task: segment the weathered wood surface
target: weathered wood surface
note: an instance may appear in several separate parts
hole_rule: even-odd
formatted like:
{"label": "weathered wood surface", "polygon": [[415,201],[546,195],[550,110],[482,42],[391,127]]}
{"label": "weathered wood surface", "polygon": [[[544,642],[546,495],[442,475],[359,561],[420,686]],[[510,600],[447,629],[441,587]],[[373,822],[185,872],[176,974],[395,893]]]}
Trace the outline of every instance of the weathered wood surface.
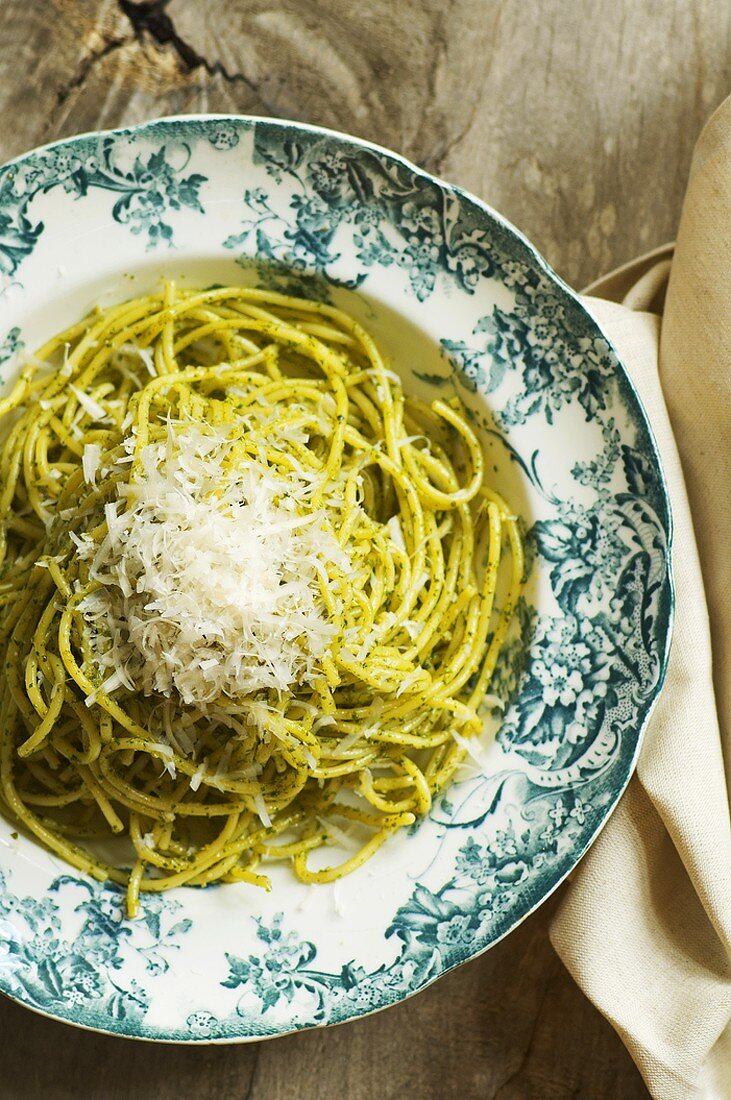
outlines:
{"label": "weathered wood surface", "polygon": [[[576,286],[674,235],[694,141],[705,119],[728,91],[731,74],[731,6],[720,0],[532,0],[159,0],[0,0],[0,161],[63,135],[177,112],[224,111],[291,117],[349,131],[391,147],[490,201],[533,239],[561,274]],[[649,1096],[620,1041],[575,987],[547,943],[552,901],[495,949],[399,1007],[346,1026],[243,1047],[157,1047],[78,1032],[0,1001],[0,1099],[189,1100],[365,1100],[411,1096],[427,1100],[634,1100]]]}
{"label": "weathered wood surface", "polygon": [[722,0],[539,0],[181,0],[149,3],[132,0],[1,0],[0,11],[0,156],[13,155],[60,135],[182,111],[236,111],[295,118],[350,131],[393,148],[487,199],[526,232],[571,283],[578,285],[674,235],[693,144],[705,119],[731,88],[731,7]]}

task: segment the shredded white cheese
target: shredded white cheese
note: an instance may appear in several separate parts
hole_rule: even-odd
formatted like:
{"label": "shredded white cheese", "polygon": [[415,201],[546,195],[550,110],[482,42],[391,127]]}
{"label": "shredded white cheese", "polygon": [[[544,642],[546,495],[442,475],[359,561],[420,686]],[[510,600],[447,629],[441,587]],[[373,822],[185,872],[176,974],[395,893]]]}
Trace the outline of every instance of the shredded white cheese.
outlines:
{"label": "shredded white cheese", "polygon": [[196,792],[199,788],[205,773],[205,765],[201,763],[190,778],[190,787],[192,791]]}
{"label": "shredded white cheese", "polygon": [[82,453],[82,469],[85,482],[90,485],[95,485],[97,473],[101,465],[102,449],[100,445],[96,444],[86,443]]}
{"label": "shredded white cheese", "polygon": [[[103,585],[83,602],[82,610],[92,628],[97,659],[103,674],[115,674],[119,685],[133,682],[146,693],[179,694],[185,704],[206,705],[222,695],[235,698],[271,688],[281,691],[311,680],[336,631],[328,620],[317,581],[332,561],[347,569],[349,561],[325,521],[324,513],[308,506],[313,484],[255,461],[228,463],[235,437],[230,426],[205,430],[192,425],[168,425],[167,441],[148,445],[141,452],[142,475],[119,488],[120,498],[105,506],[108,532],[94,553],[89,576]],[[90,554],[87,540],[76,540],[81,554]]]}
{"label": "shredded white cheese", "polygon": [[260,791],[258,791],[254,794],[253,799],[257,813],[261,821],[265,828],[271,827],[272,822],[263,797]]}
{"label": "shredded white cheese", "polygon": [[354,852],[359,850],[363,845],[355,836],[339,827],[333,821],[318,816],[317,820],[329,840],[335,845],[346,851]]}
{"label": "shredded white cheese", "polygon": [[480,708],[490,708],[499,710],[501,712],[505,712],[505,702],[500,697],[495,694],[490,693],[486,693],[480,702]]}
{"label": "shredded white cheese", "polygon": [[138,358],[142,361],[149,374],[154,378],[156,374],[152,354],[149,348],[143,348],[131,343],[125,343],[119,346],[118,352],[124,353],[133,357]]}
{"label": "shredded white cheese", "polygon": [[351,750],[361,742],[361,734],[359,730],[343,738],[338,744],[336,748],[330,750],[330,755],[335,758],[346,757]]}
{"label": "shredded white cheese", "polygon": [[472,737],[465,738],[454,729],[452,729],[452,736],[455,742],[466,754],[469,759],[473,761],[477,768],[482,774],[486,774],[489,768],[488,762],[487,747],[480,742],[479,739]]}
{"label": "shredded white cheese", "polygon": [[171,778],[176,778],[176,770],[173,751],[171,747],[163,742],[149,742],[149,749],[157,752],[162,758],[163,769],[168,772]]}
{"label": "shredded white cheese", "polygon": [[[68,388],[73,393],[82,409],[86,412],[93,421],[103,421],[107,419],[107,410],[86,393],[71,383]],[[60,373],[62,374],[66,367],[64,367]]]}
{"label": "shredded white cheese", "polygon": [[396,691],[396,698],[399,698],[406,691],[411,689],[416,684],[422,681],[424,685],[429,684],[429,675],[421,667],[417,667],[405,676],[399,685]]}
{"label": "shredded white cheese", "polygon": [[392,541],[401,551],[406,552],[406,547],[402,527],[398,516],[393,516],[387,521],[386,526],[389,532]]}

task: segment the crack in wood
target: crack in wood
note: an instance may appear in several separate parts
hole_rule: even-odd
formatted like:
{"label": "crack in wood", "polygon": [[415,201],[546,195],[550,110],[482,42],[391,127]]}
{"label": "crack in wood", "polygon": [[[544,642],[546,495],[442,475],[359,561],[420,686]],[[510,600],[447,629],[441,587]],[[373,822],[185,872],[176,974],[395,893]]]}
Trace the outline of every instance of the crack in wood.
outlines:
{"label": "crack in wood", "polygon": [[212,68],[198,52],[177,33],[172,20],[165,10],[169,0],[146,0],[140,4],[130,0],[118,0],[119,8],[131,23],[137,39],[146,31],[158,45],[171,45],[185,68],[190,72],[202,66],[211,73]]}
{"label": "crack in wood", "polygon": [[469,132],[475,120],[480,104],[479,99],[475,98],[469,112],[467,119],[456,135],[447,141],[439,148],[424,158],[423,165],[427,170],[438,176],[442,174],[447,160],[452,151],[460,145]]}
{"label": "crack in wood", "polygon": [[144,0],[140,3],[133,0],[118,0],[119,8],[132,24],[135,38],[139,39],[145,31],[158,45],[171,47],[177,55],[184,69],[189,73],[202,68],[211,76],[220,75],[227,83],[242,83],[255,93],[260,95],[258,85],[242,72],[231,72],[218,60],[211,61],[199,52],[177,32],[174,22],[166,10],[169,0]]}
{"label": "crack in wood", "polygon": [[64,106],[74,91],[81,87],[95,66],[105,58],[126,44],[131,40],[129,36],[116,36],[107,40],[100,49],[92,50],[83,57],[77,73],[58,90],[56,102],[54,108],[54,114],[58,113]]}

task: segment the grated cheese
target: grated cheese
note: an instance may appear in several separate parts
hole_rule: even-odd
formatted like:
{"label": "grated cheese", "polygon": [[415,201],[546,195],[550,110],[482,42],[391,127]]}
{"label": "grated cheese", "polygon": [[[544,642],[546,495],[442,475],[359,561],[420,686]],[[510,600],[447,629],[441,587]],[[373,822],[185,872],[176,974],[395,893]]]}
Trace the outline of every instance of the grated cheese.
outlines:
{"label": "grated cheese", "polygon": [[205,765],[201,763],[191,777],[189,781],[191,790],[195,792],[199,789],[200,785],[205,774]]}
{"label": "grated cheese", "polygon": [[428,684],[430,679],[428,674],[419,666],[403,678],[396,691],[396,698],[400,698],[403,693],[411,688],[417,683],[423,681],[424,685]]}
{"label": "grated cheese", "polygon": [[138,358],[142,361],[146,369],[151,376],[155,378],[156,374],[152,354],[149,348],[141,347],[131,343],[123,343],[118,349],[118,351]]}
{"label": "grated cheese", "polygon": [[330,750],[330,755],[335,758],[346,758],[352,749],[360,745],[362,737],[360,731],[356,731],[343,738],[338,744],[336,748]]}
{"label": "grated cheese", "polygon": [[156,750],[162,758],[163,770],[167,771],[171,778],[175,779],[177,774],[174,759],[174,754],[171,747],[163,742],[150,742],[148,746],[149,750]]}
{"label": "grated cheese", "polygon": [[267,810],[265,802],[261,792],[257,790],[253,797],[253,801],[258,815],[265,828],[271,827],[272,822],[269,814]]}
{"label": "grated cheese", "polygon": [[85,482],[90,485],[95,485],[96,481],[96,476],[100,468],[102,455],[102,449],[100,445],[96,444],[86,443],[82,453],[82,469]]}
{"label": "grated cheese", "polygon": [[[86,393],[71,383],[68,388],[75,396],[80,406],[89,416],[94,421],[103,421],[107,419],[107,410]],[[63,370],[59,373],[63,374]]]}
{"label": "grated cheese", "polygon": [[480,707],[496,709],[501,712],[505,712],[505,702],[498,695],[491,693],[486,693],[483,697],[480,703]]}
{"label": "grated cheese", "polygon": [[358,839],[348,832],[339,827],[332,821],[318,815],[317,821],[325,833],[328,839],[335,845],[346,851],[354,852],[359,850],[362,846]]}
{"label": "grated cheese", "polygon": [[[185,704],[206,705],[221,695],[236,698],[267,689],[285,691],[295,684],[311,681],[331,643],[336,628],[328,621],[317,581],[331,562],[347,568],[349,563],[333,532],[325,524],[325,513],[308,508],[313,484],[254,460],[228,462],[238,434],[229,425],[213,429],[168,424],[167,440],[145,446],[141,452],[141,475],[118,487],[119,499],[106,504],[107,533],[93,555],[88,575],[103,586],[81,603],[81,609],[93,630],[96,660],[103,675],[113,674],[119,685],[133,682],[146,693],[178,694]],[[79,540],[81,554],[89,554],[88,542]]]}
{"label": "grated cheese", "polygon": [[406,546],[400,521],[398,516],[392,516],[387,522],[386,526],[393,542],[401,551],[406,552]]}

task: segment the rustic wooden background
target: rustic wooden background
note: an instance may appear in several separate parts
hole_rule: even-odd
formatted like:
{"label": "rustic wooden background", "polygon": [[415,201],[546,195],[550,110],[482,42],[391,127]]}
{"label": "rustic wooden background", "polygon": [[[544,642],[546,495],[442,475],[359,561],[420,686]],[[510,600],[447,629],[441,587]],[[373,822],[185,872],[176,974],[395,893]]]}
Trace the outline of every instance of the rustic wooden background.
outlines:
{"label": "rustic wooden background", "polygon": [[[694,141],[706,117],[731,89],[731,4],[718,0],[339,0],[0,0],[0,160],[64,135],[170,113],[216,111],[277,115],[331,126],[380,142],[489,200],[533,239],[561,274],[576,286],[674,236]],[[368,1019],[338,1028],[240,1047],[162,1047],[92,1035],[40,1018],[9,1002],[0,1002],[0,1100],[179,1100],[389,1100],[408,1095],[424,1100],[637,1100],[649,1095],[617,1036],[580,994],[549,947],[547,931],[556,898],[496,948],[404,1004]]]}

